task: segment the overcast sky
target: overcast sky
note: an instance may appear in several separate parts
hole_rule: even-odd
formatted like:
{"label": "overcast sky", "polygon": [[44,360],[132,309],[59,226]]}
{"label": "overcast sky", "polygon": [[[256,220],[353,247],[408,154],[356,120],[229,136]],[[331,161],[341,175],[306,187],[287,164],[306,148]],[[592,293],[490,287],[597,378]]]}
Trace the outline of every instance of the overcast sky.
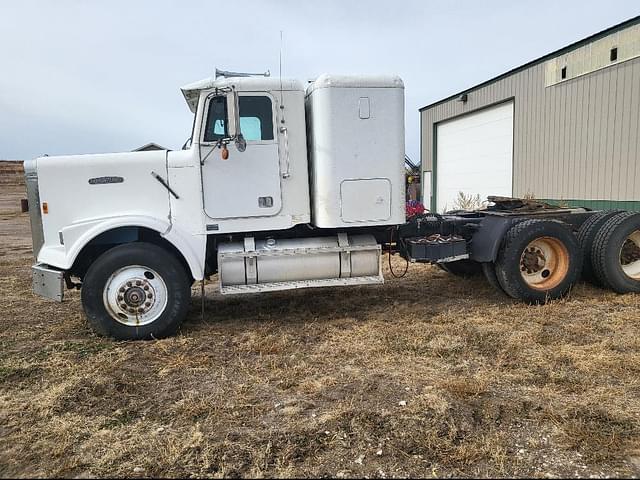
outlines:
{"label": "overcast sky", "polygon": [[406,99],[406,151],[415,161],[419,160],[419,108],[639,14],[639,0],[509,1],[278,1],[101,1],[59,0],[55,1],[1,0],[0,13],[0,159],[27,159],[43,154],[91,153],[130,150],[151,141],[178,149],[189,135],[192,117],[178,88],[183,85],[212,75],[215,68],[239,71],[268,71],[277,76],[280,30],[284,31],[283,76],[309,80],[322,73],[394,73],[404,78]]}

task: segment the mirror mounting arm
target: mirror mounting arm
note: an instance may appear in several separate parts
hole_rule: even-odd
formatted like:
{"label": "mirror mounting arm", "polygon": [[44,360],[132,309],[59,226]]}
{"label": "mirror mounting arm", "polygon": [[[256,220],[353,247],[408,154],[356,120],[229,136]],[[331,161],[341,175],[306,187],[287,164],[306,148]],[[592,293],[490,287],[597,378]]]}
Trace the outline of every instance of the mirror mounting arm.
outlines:
{"label": "mirror mounting arm", "polygon": [[234,131],[232,137],[235,143],[236,147],[239,152],[244,152],[246,149],[246,141],[243,136],[241,132],[240,122],[239,107],[239,96],[237,91],[234,85],[232,85],[231,90],[233,97],[233,101],[234,109],[233,107],[234,121]]}

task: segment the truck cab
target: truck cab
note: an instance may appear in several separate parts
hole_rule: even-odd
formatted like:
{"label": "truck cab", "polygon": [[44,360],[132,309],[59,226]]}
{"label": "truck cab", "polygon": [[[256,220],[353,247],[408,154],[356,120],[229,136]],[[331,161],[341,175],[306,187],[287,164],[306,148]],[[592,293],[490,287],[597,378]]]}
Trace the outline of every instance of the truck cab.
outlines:
{"label": "truck cab", "polygon": [[159,327],[168,313],[177,297],[188,297],[185,287],[217,273],[222,294],[248,293],[318,286],[383,283],[380,265],[381,245],[389,227],[405,222],[404,153],[404,87],[399,77],[322,75],[306,85],[296,80],[229,74],[189,84],[180,89],[194,118],[191,138],[182,150],[51,157],[41,157],[25,164],[34,236],[34,291],[62,301],[65,286],[82,288],[83,307],[95,330],[121,338],[145,338],[170,334],[181,319]]}
{"label": "truck cab", "polygon": [[404,102],[402,81],[397,77],[345,77],[322,75],[305,88],[299,81],[248,77],[203,80],[182,88],[187,104],[195,115],[190,152],[197,157],[201,170],[203,209],[209,230],[222,233],[264,230],[282,230],[301,224],[310,224],[318,228],[328,228],[399,224],[404,222],[403,162],[404,158]]}

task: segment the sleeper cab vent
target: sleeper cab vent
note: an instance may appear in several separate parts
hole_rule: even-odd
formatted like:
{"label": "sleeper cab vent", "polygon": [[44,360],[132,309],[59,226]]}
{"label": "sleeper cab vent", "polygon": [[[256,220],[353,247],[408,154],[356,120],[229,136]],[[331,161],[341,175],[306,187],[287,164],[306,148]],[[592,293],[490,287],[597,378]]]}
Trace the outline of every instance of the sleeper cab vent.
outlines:
{"label": "sleeper cab vent", "polygon": [[359,108],[359,118],[362,119],[366,119],[370,118],[370,101],[369,97],[360,97],[359,100],[358,104]]}

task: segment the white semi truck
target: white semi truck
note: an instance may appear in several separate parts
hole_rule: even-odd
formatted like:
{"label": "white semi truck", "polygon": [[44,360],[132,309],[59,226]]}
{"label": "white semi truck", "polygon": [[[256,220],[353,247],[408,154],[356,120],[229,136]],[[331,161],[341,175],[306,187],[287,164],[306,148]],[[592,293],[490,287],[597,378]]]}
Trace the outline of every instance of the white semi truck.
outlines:
{"label": "white semi truck", "polygon": [[322,75],[305,86],[299,81],[217,71],[216,77],[185,86],[181,90],[194,117],[191,137],[180,151],[151,151],[75,156],[44,156],[24,163],[34,249],[33,288],[39,295],[62,301],[65,288],[81,288],[82,304],[90,325],[99,333],[121,339],[157,338],[173,334],[189,311],[191,285],[217,273],[221,294],[246,294],[307,287],[383,284],[381,264],[383,249],[412,261],[436,263],[455,275],[483,272],[492,285],[511,296],[535,304],[565,295],[580,278],[583,266],[587,277],[621,293],[640,291],[640,215],[627,212],[595,212],[584,209],[563,209],[530,201],[496,198],[489,209],[471,212],[427,213],[405,219],[404,138],[404,88],[400,77]]}

